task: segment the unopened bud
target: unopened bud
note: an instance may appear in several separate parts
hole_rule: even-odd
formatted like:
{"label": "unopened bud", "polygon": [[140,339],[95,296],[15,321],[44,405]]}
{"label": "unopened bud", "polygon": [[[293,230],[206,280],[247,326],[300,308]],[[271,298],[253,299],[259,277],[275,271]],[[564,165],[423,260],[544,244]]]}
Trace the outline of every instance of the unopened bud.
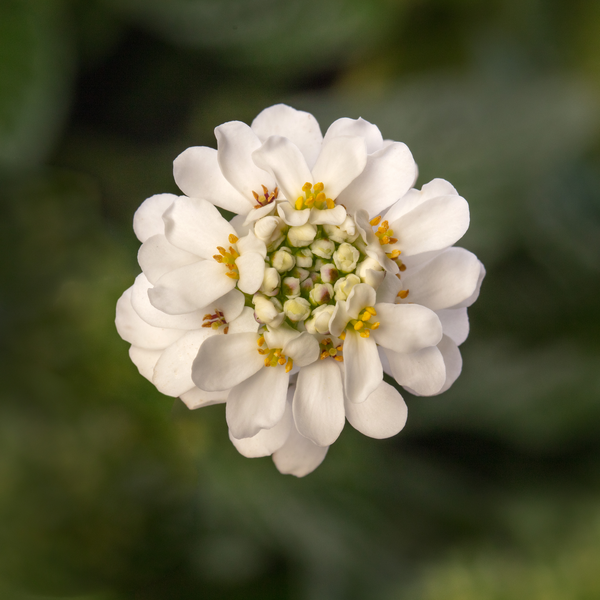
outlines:
{"label": "unopened bud", "polygon": [[300,226],[292,226],[288,231],[287,237],[291,245],[297,247],[302,247],[309,246],[316,236],[317,230],[317,226],[307,223]]}
{"label": "unopened bud", "polygon": [[313,263],[313,255],[311,251],[307,248],[305,248],[296,253],[296,262],[297,266],[304,268],[310,268]]}
{"label": "unopened bud", "polygon": [[277,295],[279,288],[281,280],[280,276],[278,272],[275,268],[271,267],[266,267],[263,278],[263,282],[260,288],[260,292],[268,296],[272,296]]}
{"label": "unopened bud", "polygon": [[322,258],[326,259],[330,259],[332,255],[335,250],[335,245],[333,241],[325,239],[314,240],[310,246],[311,251],[316,255]]}
{"label": "unopened bud", "polygon": [[334,252],[333,257],[334,262],[339,271],[346,273],[352,272],[356,268],[357,262],[360,257],[360,253],[355,247],[348,243],[342,243],[336,251]]}
{"label": "unopened bud", "polygon": [[293,322],[303,321],[309,317],[311,312],[311,307],[309,303],[306,299],[300,297],[287,300],[283,306],[284,315]]}
{"label": "unopened bud", "polygon": [[346,300],[350,293],[353,287],[359,283],[361,283],[361,279],[357,275],[353,274],[350,274],[340,279],[336,282],[334,286],[335,296],[335,301],[342,301]]}
{"label": "unopened bud", "polygon": [[287,277],[283,279],[282,286],[282,290],[284,295],[289,298],[293,298],[300,295],[300,280],[295,277]]}
{"label": "unopened bud", "polygon": [[330,302],[334,295],[334,290],[332,285],[328,283],[316,283],[312,289],[309,294],[309,298],[314,305],[326,304]]}
{"label": "unopened bud", "polygon": [[313,310],[311,319],[307,320],[305,324],[307,332],[314,334],[325,334],[329,333],[329,325],[335,306],[333,305],[322,305]]}
{"label": "unopened bud", "polygon": [[334,264],[330,263],[325,263],[320,269],[321,280],[325,283],[332,283],[336,281],[339,277],[339,273],[337,269]]}
{"label": "unopened bud", "polygon": [[271,263],[274,268],[280,273],[284,273],[294,268],[295,264],[295,258],[292,254],[290,248],[284,247],[274,253],[271,258]]}

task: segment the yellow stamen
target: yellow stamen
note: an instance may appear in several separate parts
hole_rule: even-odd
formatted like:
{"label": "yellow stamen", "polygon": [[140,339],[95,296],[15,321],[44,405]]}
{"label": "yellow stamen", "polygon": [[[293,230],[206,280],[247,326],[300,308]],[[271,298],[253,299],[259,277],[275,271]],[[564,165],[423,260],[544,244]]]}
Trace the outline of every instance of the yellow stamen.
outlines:
{"label": "yellow stamen", "polygon": [[295,203],[295,209],[297,210],[301,210],[304,202],[304,200],[302,197],[298,197]]}
{"label": "yellow stamen", "polygon": [[401,298],[401,299],[405,299],[408,295],[409,294],[409,290],[402,290],[398,292],[397,296]]}
{"label": "yellow stamen", "polygon": [[262,335],[258,338],[257,343],[259,347],[264,345],[265,341],[264,335],[263,337]]}
{"label": "yellow stamen", "polygon": [[357,332],[358,331],[364,327],[364,323],[362,321],[358,321],[354,324],[354,328]]}
{"label": "yellow stamen", "polygon": [[343,362],[343,356],[337,355],[339,356],[335,356],[334,359],[335,360],[339,362]]}
{"label": "yellow stamen", "polygon": [[377,322],[372,325],[371,326],[371,330],[375,330],[379,328],[380,324],[380,322]]}
{"label": "yellow stamen", "polygon": [[386,256],[392,260],[400,256],[401,252],[400,250],[396,249],[395,249],[390,253],[386,253]]}
{"label": "yellow stamen", "polygon": [[257,193],[254,191],[252,191],[252,193],[256,201],[257,200],[258,202],[259,197],[258,193]]}
{"label": "yellow stamen", "polygon": [[361,332],[360,335],[363,338],[369,338],[370,334],[370,332],[368,329]]}
{"label": "yellow stamen", "polygon": [[286,373],[289,373],[293,368],[293,360],[292,358],[288,358],[285,370]]}
{"label": "yellow stamen", "polygon": [[381,245],[385,245],[389,243],[390,242],[390,238],[387,236],[383,236],[380,241]]}
{"label": "yellow stamen", "polygon": [[235,280],[239,280],[239,273],[232,271],[225,273],[228,277]]}
{"label": "yellow stamen", "polygon": [[284,356],[280,356],[278,360],[278,364],[282,365],[286,363],[286,358]]}
{"label": "yellow stamen", "polygon": [[374,316],[378,314],[374,308],[374,307],[369,306],[364,309],[370,313]]}
{"label": "yellow stamen", "polygon": [[223,261],[223,257],[220,255],[213,255],[213,257],[218,263],[222,263]]}
{"label": "yellow stamen", "polygon": [[342,341],[345,340],[346,334],[344,330],[340,335],[339,337]]}
{"label": "yellow stamen", "polygon": [[370,225],[373,226],[377,226],[381,221],[382,216],[377,216],[370,221]]}
{"label": "yellow stamen", "polygon": [[360,317],[361,321],[367,322],[372,316],[370,312],[366,310],[365,310],[361,316]]}
{"label": "yellow stamen", "polygon": [[226,256],[227,252],[224,247],[218,246],[217,249],[222,256]]}
{"label": "yellow stamen", "polygon": [[327,206],[328,209],[332,209],[335,208],[335,202],[331,198],[327,198],[326,202]]}
{"label": "yellow stamen", "polygon": [[232,244],[236,243],[237,242],[239,238],[234,235],[235,234],[230,234],[228,238],[229,242]]}
{"label": "yellow stamen", "polygon": [[406,270],[406,268],[407,268],[405,264],[401,263],[399,266],[399,270],[402,272]]}
{"label": "yellow stamen", "polygon": [[306,192],[304,193],[311,191],[313,185],[308,182],[306,182],[302,187],[302,191]]}
{"label": "yellow stamen", "polygon": [[323,191],[324,189],[324,184],[321,182],[317,182],[313,187],[314,191],[318,193]]}

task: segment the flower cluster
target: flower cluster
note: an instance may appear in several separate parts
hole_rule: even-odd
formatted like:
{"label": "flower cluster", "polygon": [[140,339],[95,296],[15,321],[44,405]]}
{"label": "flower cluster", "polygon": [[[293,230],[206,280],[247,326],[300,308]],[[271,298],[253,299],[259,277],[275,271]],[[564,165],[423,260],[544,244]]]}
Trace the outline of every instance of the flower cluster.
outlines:
{"label": "flower cluster", "polygon": [[[245,457],[272,456],[279,471],[302,477],[316,468],[347,422],[364,434],[379,439],[397,434],[404,426],[408,409],[397,389],[384,381],[384,371],[413,394],[432,395],[446,390],[460,374],[462,363],[458,347],[468,336],[467,307],[476,300],[485,271],[473,253],[452,246],[469,228],[468,204],[447,181],[438,179],[412,190],[418,169],[406,144],[384,140],[376,126],[362,119],[338,119],[323,136],[313,115],[278,104],[261,112],[251,125],[231,121],[216,128],[217,150],[206,147],[187,148],[174,162],[174,177],[184,196],[162,194],[146,199],[134,216],[134,230],[142,245],[138,255],[142,273],[118,301],[116,324],[121,337],[131,343],[130,356],[139,369],[162,393],[181,398],[190,409],[224,402],[231,441]],[[228,223],[216,206],[236,214]]]}

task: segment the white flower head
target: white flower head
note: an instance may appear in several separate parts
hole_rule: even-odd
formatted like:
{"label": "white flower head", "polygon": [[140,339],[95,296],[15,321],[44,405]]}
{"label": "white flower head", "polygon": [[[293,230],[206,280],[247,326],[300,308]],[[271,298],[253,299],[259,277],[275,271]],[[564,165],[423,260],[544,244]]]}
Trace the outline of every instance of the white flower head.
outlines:
{"label": "white flower head", "polygon": [[[412,189],[417,170],[411,153],[403,142],[384,141],[378,127],[362,119],[338,118],[323,135],[313,115],[278,104],[261,112],[250,126],[234,120],[216,128],[217,148],[192,147],[174,161],[174,177],[184,196],[156,195],[145,201],[135,214],[134,229],[142,244],[138,257],[143,273],[119,301],[116,320],[119,334],[131,344],[130,356],[141,372],[165,393],[181,397],[190,408],[225,401],[230,438],[240,452],[248,457],[271,455],[279,471],[303,477],[319,465],[347,422],[366,435],[380,439],[399,433],[406,421],[406,405],[397,389],[383,381],[384,370],[400,384],[416,394],[431,395],[448,389],[460,372],[460,346],[468,334],[467,308],[477,297],[485,271],[475,255],[454,246],[469,226],[468,204],[447,181],[433,180],[420,190]],[[222,218],[216,206],[236,214],[231,223]]]}

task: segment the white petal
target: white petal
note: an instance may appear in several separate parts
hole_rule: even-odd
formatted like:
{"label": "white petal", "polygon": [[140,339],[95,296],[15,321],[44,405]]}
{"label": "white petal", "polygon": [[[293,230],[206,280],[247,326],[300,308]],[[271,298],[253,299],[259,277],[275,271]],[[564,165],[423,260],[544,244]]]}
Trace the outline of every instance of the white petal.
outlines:
{"label": "white petal", "polygon": [[336,199],[344,189],[362,173],[367,163],[366,143],[362,137],[345,137],[332,137],[324,141],[321,151],[312,172],[314,182],[323,182],[325,186],[324,193],[332,199]]}
{"label": "white petal", "polygon": [[408,256],[430,251],[443,249],[452,245],[462,237],[469,227],[469,212],[468,203],[460,196],[454,195],[436,198],[429,200],[390,224],[390,226],[399,242],[393,246],[401,250],[403,256]]}
{"label": "white petal", "polygon": [[261,429],[269,429],[275,426],[283,417],[286,405],[286,398],[289,380],[289,375],[281,365],[274,367],[264,367],[247,379],[233,387],[229,395],[226,407],[226,418],[232,436],[239,439],[255,436]]}
{"label": "white petal", "polygon": [[486,274],[485,266],[480,262],[480,272],[474,292],[466,299],[455,305],[451,308],[459,308],[468,307],[472,305],[476,301],[479,296],[482,282]]}
{"label": "white petal", "polygon": [[199,257],[195,255],[180,249],[172,245],[163,234],[158,234],[149,238],[143,243],[138,252],[138,261],[144,273],[150,282],[154,284],[165,274],[179,268],[199,261]]}
{"label": "white petal", "polygon": [[150,381],[152,381],[153,373],[155,365],[162,353],[162,350],[152,350],[144,348],[140,348],[132,345],[129,350],[129,355],[132,361],[138,369],[141,375]]}
{"label": "white petal", "polygon": [[158,234],[164,234],[164,224],[162,220],[162,216],[172,203],[178,197],[172,194],[165,193],[155,195],[145,200],[135,212],[133,220],[133,228],[136,235],[140,242],[144,242],[149,238]]}
{"label": "white petal", "polygon": [[444,334],[454,341],[457,345],[461,345],[466,339],[469,333],[469,321],[466,307],[464,308],[437,310],[437,314],[441,321]]}
{"label": "white petal", "polygon": [[310,215],[309,222],[316,225],[323,224],[337,225],[338,226],[342,224],[345,220],[347,215],[345,208],[341,205],[337,205],[332,209],[322,209],[322,210],[314,208],[310,210]]}
{"label": "white petal", "polygon": [[246,198],[254,204],[252,191],[262,194],[262,184],[272,193],[276,185],[273,177],[258,166],[252,159],[252,153],[261,146],[261,141],[247,124],[237,121],[232,121],[219,126],[215,130],[215,135],[217,139],[218,153],[218,162],[222,172],[227,181]]}
{"label": "white petal", "polygon": [[268,456],[282,447],[288,438],[293,424],[292,413],[290,404],[287,401],[283,417],[275,426],[269,429],[262,429],[255,435],[249,438],[237,439],[229,432],[230,439],[238,451],[245,457],[252,458]]}
{"label": "white petal", "polygon": [[236,233],[233,227],[222,216],[214,205],[205,200],[196,198],[179,197],[165,213],[163,217],[165,224],[165,234],[170,243],[181,249],[206,259],[211,259],[217,252],[217,246],[223,246],[227,248],[229,244],[228,237]]}
{"label": "white petal", "polygon": [[[269,215],[276,209],[277,202],[272,202],[256,209],[256,204],[253,208],[245,217],[241,222],[246,226],[260,219]],[[232,219],[231,223],[235,226],[237,231],[238,227],[234,224]],[[248,233],[249,229],[247,230],[244,235]]]}
{"label": "white petal", "polygon": [[276,135],[288,138],[298,147],[304,156],[308,165],[311,169],[318,156],[323,138],[317,120],[309,113],[297,110],[284,104],[277,104],[262,111],[253,121],[251,127],[263,143],[270,136]]}
{"label": "white petal", "polygon": [[415,189],[411,189],[390,208],[382,217],[391,223],[414,209],[423,203],[433,198],[445,196],[458,195],[456,189],[448,182],[442,179],[435,179],[430,182],[422,186],[421,190]]}
{"label": "white petal", "polygon": [[178,186],[186,196],[205,199],[215,205],[238,214],[246,214],[252,207],[251,198],[246,198],[237,191],[225,178],[218,164],[217,153],[216,149],[205,147],[191,147],[186,150],[174,160],[174,178]]}
{"label": "white petal", "polygon": [[158,390],[167,395],[177,397],[194,387],[194,383],[191,376],[192,366],[201,344],[209,337],[220,334],[209,328],[205,328],[188,332],[178,340],[165,349],[155,367],[152,380]]}
{"label": "white petal", "polygon": [[[137,277],[133,286],[131,300],[133,308],[144,321],[155,327],[187,330],[191,330],[201,328],[203,323],[203,317],[207,311],[202,309],[194,312],[180,315],[171,315],[159,310],[152,305],[149,299],[148,290],[152,288],[152,285],[143,273]],[[241,296],[242,306],[243,308],[244,298],[240,292],[236,292]]]}
{"label": "white petal", "polygon": [[183,401],[190,410],[212,405],[225,403],[229,393],[229,390],[214,392],[208,392],[195,387],[180,395],[181,400]]}
{"label": "white petal", "polygon": [[326,141],[332,137],[345,136],[360,136],[365,140],[367,153],[371,154],[381,149],[383,145],[383,139],[378,127],[361,118],[356,119],[344,118],[340,118],[332,123],[325,134],[324,140]]}
{"label": "white petal", "polygon": [[238,237],[243,237],[249,233],[250,227],[245,222],[247,217],[243,215],[236,215],[231,219],[230,223],[235,230]]}
{"label": "white petal", "polygon": [[476,289],[481,271],[481,264],[475,255],[461,248],[451,247],[429,262],[418,268],[406,270],[402,277],[404,284],[410,291],[408,297],[401,302],[421,304],[433,310],[438,310],[452,307],[470,297]]}
{"label": "white petal", "polygon": [[380,327],[370,333],[377,343],[396,352],[405,353],[415,352],[424,348],[437,345],[442,338],[442,327],[439,319],[435,312],[423,306],[412,304],[401,305],[382,303],[374,305],[377,314],[374,318],[380,322]]}
{"label": "white petal", "polygon": [[344,205],[351,215],[361,208],[366,209],[370,217],[377,215],[403,195],[410,187],[414,180],[416,168],[412,155],[405,144],[399,142],[395,142],[368,157],[365,169],[338,197],[338,202]]}
{"label": "white petal", "polygon": [[292,226],[301,226],[308,222],[311,213],[311,209],[296,210],[289,202],[282,202],[277,205],[277,212],[287,225]]}
{"label": "white petal", "polygon": [[394,303],[397,297],[398,292],[402,289],[403,286],[401,280],[392,273],[386,273],[385,278],[377,289],[376,294],[376,301],[379,303]]}
{"label": "white petal", "polygon": [[312,175],[300,150],[289,139],[279,136],[270,136],[259,149],[253,152],[253,160],[261,168],[273,174],[285,197],[292,203],[300,196],[303,196],[302,187],[306,182],[313,183]]}
{"label": "white petal", "polygon": [[299,371],[293,403],[293,414],[297,429],[303,435],[319,446],[329,446],[338,438],[344,426],[345,419],[343,386],[340,369],[333,359],[317,360]]}
{"label": "white petal", "polygon": [[234,320],[229,322],[229,327],[228,334],[244,333],[248,332],[257,333],[259,325],[254,316],[254,309],[250,307],[244,307],[240,315]]}
{"label": "white petal", "polygon": [[331,334],[337,337],[341,334],[352,317],[348,313],[346,309],[346,301],[337,301],[329,323],[329,329]]}
{"label": "white petal", "polygon": [[128,288],[122,295],[117,302],[115,323],[118,332],[122,339],[139,348],[152,349],[163,349],[170,345],[186,332],[180,330],[154,327],[145,322],[134,310],[131,303],[132,288]]}
{"label": "white petal", "polygon": [[235,288],[235,281],[227,276],[225,267],[213,260],[202,260],[193,264],[185,266],[165,274],[157,281],[155,287],[149,290],[149,297],[152,304],[158,309],[171,314],[182,314],[191,312],[208,305]]}
{"label": "white petal", "polygon": [[289,436],[285,444],[273,454],[273,461],[278,470],[283,474],[290,474],[298,477],[302,477],[314,471],[323,461],[328,451],[328,447],[322,447],[318,446],[300,434],[294,426],[292,426]]}
{"label": "white petal", "polygon": [[363,338],[357,333],[348,330],[344,342],[343,350],[344,356],[344,388],[346,396],[351,402],[359,403],[365,401],[370,394],[376,389],[383,379],[383,371],[375,341],[372,337]]}
{"label": "white petal", "polygon": [[236,244],[238,252],[242,255],[252,252],[260,254],[263,259],[266,258],[267,250],[264,242],[257,238],[253,231],[251,231],[245,236],[240,238]]}
{"label": "white petal", "polygon": [[206,391],[217,391],[232,388],[253,375],[260,369],[264,367],[264,358],[258,352],[258,336],[254,333],[239,333],[237,334],[217,335],[207,339],[201,346],[192,368],[192,378],[196,386]]}
{"label": "white petal", "polygon": [[239,271],[239,277],[238,286],[241,291],[247,294],[255,294],[261,286],[263,282],[265,267],[265,263],[263,257],[259,254],[252,251],[241,256],[236,259],[236,265]]}
{"label": "white petal", "polygon": [[462,369],[462,359],[460,351],[456,344],[448,337],[444,336],[438,346],[438,348],[442,354],[446,369],[446,380],[439,393],[445,392],[456,380],[460,374]]}
{"label": "white petal", "polygon": [[396,435],[405,425],[407,418],[407,407],[400,393],[392,386],[383,381],[378,386],[364,402],[357,404],[346,400],[345,404],[346,416],[351,425],[363,434],[376,439],[384,439]]}
{"label": "white petal", "polygon": [[292,358],[296,367],[305,367],[318,359],[319,355],[319,344],[315,337],[304,331],[298,336],[285,342],[282,347],[284,354]]}
{"label": "white petal", "polygon": [[376,300],[376,292],[372,287],[364,283],[360,283],[353,287],[346,301],[346,310],[352,319],[357,319],[361,311],[367,306],[374,307]]}
{"label": "white petal", "polygon": [[394,379],[401,385],[421,395],[428,396],[439,393],[446,379],[446,370],[442,353],[434,346],[412,353],[401,354],[390,350],[385,350]]}

